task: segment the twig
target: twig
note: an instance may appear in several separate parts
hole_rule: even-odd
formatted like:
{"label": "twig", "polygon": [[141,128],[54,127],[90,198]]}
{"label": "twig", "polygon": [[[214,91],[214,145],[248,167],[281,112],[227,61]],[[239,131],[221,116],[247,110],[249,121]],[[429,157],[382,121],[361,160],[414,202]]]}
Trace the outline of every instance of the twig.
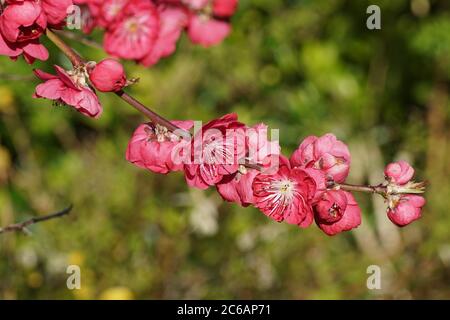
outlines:
{"label": "twig", "polygon": [[[173,132],[179,133],[182,138],[186,138],[190,137],[190,133],[174,125],[168,120],[159,115],[141,103],[137,100],[121,90],[122,91],[117,92],[116,95],[143,114],[156,124],[159,124],[167,128]],[[75,67],[85,64],[85,60],[68,45],[55,33],[47,28],[46,34],[50,41],[51,41],[66,55],[73,65]]]}
{"label": "twig", "polygon": [[0,229],[0,234],[10,232],[23,232],[28,234],[30,233],[27,227],[31,225],[50,220],[63,217],[63,216],[68,215],[71,211],[74,205],[70,205],[70,206],[61,211],[55,213],[40,217],[35,217],[21,223],[13,224]]}

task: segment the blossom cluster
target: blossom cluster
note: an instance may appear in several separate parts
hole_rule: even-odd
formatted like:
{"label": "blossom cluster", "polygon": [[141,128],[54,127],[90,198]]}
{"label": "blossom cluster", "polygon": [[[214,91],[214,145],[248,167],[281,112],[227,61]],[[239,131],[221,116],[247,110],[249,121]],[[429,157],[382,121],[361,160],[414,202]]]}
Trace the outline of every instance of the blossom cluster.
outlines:
{"label": "blossom cluster", "polygon": [[[14,60],[23,55],[26,61],[31,64],[37,59],[45,61],[49,55],[48,50],[41,44],[39,39],[45,32],[47,28],[54,29],[62,29],[66,24],[66,20],[69,15],[79,11],[82,29],[85,33],[89,33],[95,28],[100,28],[104,30],[104,49],[112,57],[136,61],[145,66],[151,66],[155,64],[162,58],[169,56],[175,52],[177,42],[185,29],[191,42],[207,47],[220,43],[231,31],[229,20],[236,10],[239,0],[0,0],[0,55],[10,56]],[[79,10],[73,10],[74,5],[78,6]]]}
{"label": "blossom cluster", "polygon": [[[384,169],[385,181],[377,186],[355,186],[346,184],[351,164],[351,157],[348,146],[330,133],[319,137],[311,136],[305,138],[289,158],[282,153],[278,141],[268,139],[268,127],[262,123],[250,126],[240,122],[235,114],[229,114],[201,125],[191,120],[169,122],[158,115],[153,122],[140,125],[133,134],[126,152],[127,160],[137,166],[155,173],[166,174],[178,171],[183,173],[188,186],[201,189],[215,188],[224,200],[246,207],[254,206],[272,220],[307,228],[314,222],[326,235],[333,235],[356,228],[361,224],[361,210],[351,191],[375,192],[386,198],[388,218],[398,226],[404,226],[420,218],[425,199],[420,195],[424,190],[424,183],[413,182],[414,170],[406,161],[391,163]],[[67,70],[55,65],[55,74],[34,70],[35,75],[43,82],[36,87],[34,97],[52,100],[54,104],[69,106],[88,117],[98,118],[103,110],[96,91],[114,92],[123,98],[123,89],[135,81],[127,78],[123,65],[115,58],[130,59],[147,66],[153,65],[160,59],[173,53],[177,42],[184,29],[193,43],[208,46],[220,42],[230,31],[229,19],[236,10],[238,0],[4,0],[0,0],[0,55],[5,55],[14,60],[22,55],[29,64],[36,59],[47,60],[49,51],[38,41],[48,28],[54,29],[63,28],[72,4],[80,5],[83,11],[85,33],[96,27],[104,28],[104,47],[112,57],[98,62],[85,62],[58,39],[60,49],[71,58],[73,69]]]}
{"label": "blossom cluster", "polygon": [[[184,172],[188,186],[204,189],[215,187],[224,200],[244,206],[254,206],[271,219],[305,228],[309,226],[315,221],[319,228],[329,236],[358,227],[361,223],[361,209],[351,193],[340,188],[339,184],[344,183],[348,176],[351,162],[351,157],[348,147],[331,133],[320,137],[310,136],[305,139],[289,158],[283,155],[277,141],[269,141],[267,135],[267,125],[261,124],[251,127],[239,122],[235,114],[229,114],[209,122],[195,132],[192,139],[185,139],[161,126],[150,123],[140,125],[129,142],[126,156],[127,160],[139,167],[158,173],[165,174],[176,171]],[[426,200],[415,194],[419,187],[411,181],[414,171],[405,161],[387,165],[385,173],[386,179],[384,186],[388,203],[388,217],[399,226],[403,226],[419,218]],[[193,128],[193,121],[172,122],[186,130]]]}
{"label": "blossom cluster", "polygon": [[82,6],[83,28],[84,32],[89,33],[96,27],[105,29],[104,46],[106,52],[115,57],[136,61],[145,66],[155,65],[160,59],[173,54],[176,49],[176,43],[185,29],[189,38],[193,43],[208,47],[220,43],[231,31],[229,20],[237,8],[238,0],[105,0],[74,0],[75,4]]}
{"label": "blossom cluster", "polygon": [[47,49],[40,43],[39,39],[45,32],[46,28],[52,28],[56,29],[60,28],[64,25],[67,14],[67,10],[72,4],[72,0],[3,0],[0,4],[0,55],[8,56],[14,60],[23,55],[26,61],[31,64],[37,59],[46,61],[49,56]]}

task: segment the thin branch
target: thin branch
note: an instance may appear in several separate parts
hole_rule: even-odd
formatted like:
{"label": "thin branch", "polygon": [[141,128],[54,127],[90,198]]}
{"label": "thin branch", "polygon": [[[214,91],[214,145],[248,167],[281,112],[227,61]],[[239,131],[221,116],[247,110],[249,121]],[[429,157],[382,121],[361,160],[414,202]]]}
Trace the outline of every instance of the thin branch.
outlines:
{"label": "thin branch", "polygon": [[29,233],[28,226],[42,222],[62,217],[69,214],[71,211],[73,207],[71,204],[70,206],[61,211],[55,213],[40,217],[35,217],[21,223],[13,224],[0,229],[0,234],[10,232],[20,232]]}
{"label": "thin branch", "polygon": [[[173,132],[179,133],[182,138],[186,138],[191,137],[190,133],[174,125],[168,120],[164,118],[150,109],[128,94],[122,90],[118,92],[117,91],[116,95],[150,119],[153,123],[161,125],[165,127],[169,130]],[[49,39],[67,56],[75,68],[85,63],[85,60],[68,45],[55,33],[47,28],[46,34]]]}
{"label": "thin branch", "polygon": [[367,185],[355,185],[351,184],[339,183],[333,181],[329,181],[327,185],[328,189],[341,190],[352,192],[356,192],[373,193],[379,194],[385,197],[387,193],[387,187],[381,184],[376,186]]}

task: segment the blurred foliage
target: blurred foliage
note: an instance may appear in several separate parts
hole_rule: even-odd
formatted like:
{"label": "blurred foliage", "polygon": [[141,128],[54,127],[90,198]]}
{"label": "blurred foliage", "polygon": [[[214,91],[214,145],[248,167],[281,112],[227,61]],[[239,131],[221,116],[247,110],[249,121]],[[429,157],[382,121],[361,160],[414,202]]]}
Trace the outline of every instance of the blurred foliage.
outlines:
{"label": "blurred foliage", "polygon": [[[255,209],[245,209],[223,202],[213,190],[205,192],[188,189],[181,174],[160,176],[137,169],[125,161],[124,154],[129,137],[143,118],[113,95],[100,95],[105,111],[102,119],[95,121],[62,107],[52,107],[50,102],[31,98],[36,81],[31,76],[31,66],[0,57],[0,225],[56,211],[71,203],[76,207],[69,218],[32,226],[33,237],[11,234],[0,236],[0,298],[128,299],[133,298],[286,298],[290,299],[395,298],[450,298],[450,156],[449,107],[450,63],[450,2],[443,0],[352,1],[348,0],[245,0],[233,20],[234,33],[221,45],[210,49],[195,47],[183,38],[176,54],[150,69],[127,63],[128,74],[142,79],[131,91],[141,100],[169,118],[209,120],[229,112],[237,112],[241,120],[250,124],[262,121],[280,130],[281,144],[288,155],[305,136],[333,132],[350,145],[354,161],[350,181],[355,183],[380,182],[384,163],[400,158],[411,161],[417,169],[417,178],[429,180],[428,201],[421,220],[402,230],[392,226],[385,216],[385,207],[381,199],[358,195],[364,211],[363,225],[355,231],[330,238],[313,226],[306,230],[270,221]],[[382,30],[369,31],[366,27],[366,7],[378,3],[382,12]],[[373,263],[382,267],[382,290],[368,290],[366,268]],[[70,291],[66,286],[68,264],[80,265],[82,273],[82,289]],[[104,58],[102,52],[73,43],[74,47],[91,60]],[[51,72],[51,65],[69,63],[56,51],[52,51],[52,61],[35,65]]]}

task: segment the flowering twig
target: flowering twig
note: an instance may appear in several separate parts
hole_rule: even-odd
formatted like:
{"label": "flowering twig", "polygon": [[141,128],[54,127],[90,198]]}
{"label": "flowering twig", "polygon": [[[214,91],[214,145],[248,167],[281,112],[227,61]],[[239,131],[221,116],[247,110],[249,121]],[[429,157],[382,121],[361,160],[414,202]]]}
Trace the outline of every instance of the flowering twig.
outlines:
{"label": "flowering twig", "polygon": [[40,217],[35,217],[24,222],[10,225],[3,228],[0,228],[0,234],[10,232],[23,232],[28,234],[30,233],[27,227],[34,224],[62,217],[69,214],[71,211],[73,207],[71,204],[70,206],[61,211],[55,213]]}
{"label": "flowering twig", "polygon": [[[175,132],[181,136],[181,138],[190,138],[190,133],[176,126],[166,119],[156,113],[122,90],[121,90],[117,92],[116,91],[116,95],[140,112],[150,119],[153,123],[162,125],[172,132]],[[77,67],[85,64],[85,60],[68,45],[55,33],[47,28],[46,34],[50,41],[54,43],[67,57],[70,60],[74,67]]]}

